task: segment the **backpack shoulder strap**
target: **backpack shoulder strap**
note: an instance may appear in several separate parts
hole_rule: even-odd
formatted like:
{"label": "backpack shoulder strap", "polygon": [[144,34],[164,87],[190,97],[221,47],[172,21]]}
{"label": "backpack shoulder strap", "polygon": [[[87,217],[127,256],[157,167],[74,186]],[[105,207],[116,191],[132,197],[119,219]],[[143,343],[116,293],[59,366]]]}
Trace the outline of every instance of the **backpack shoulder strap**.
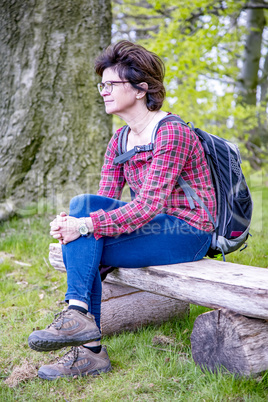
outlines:
{"label": "backpack shoulder strap", "polygon": [[[116,165],[122,163],[126,162],[121,159],[124,159],[124,154],[126,153],[127,139],[128,135],[129,127],[130,126],[126,125],[124,126],[123,126],[118,137],[118,156],[115,158],[114,159],[113,163]],[[132,156],[131,154],[130,158]]]}
{"label": "backpack shoulder strap", "polygon": [[114,159],[113,163],[116,165],[119,164],[124,163],[137,153],[146,151],[150,151],[153,150],[153,145],[152,143],[145,145],[140,146],[136,146],[132,149],[128,151],[126,151],[127,145],[127,139],[129,128],[129,126],[124,126],[121,131],[118,138],[118,156]]}
{"label": "backpack shoulder strap", "polygon": [[120,155],[126,151],[127,136],[129,128],[130,127],[126,125],[124,126],[123,126],[120,132],[118,139],[118,154]]}
{"label": "backpack shoulder strap", "polygon": [[[129,128],[128,126],[124,126],[121,131],[119,135],[118,142],[118,156],[114,160],[114,164],[119,164],[124,163],[137,153],[145,151],[153,150],[154,143],[157,132],[160,127],[164,124],[169,121],[177,121],[181,124],[189,128],[188,124],[178,116],[174,115],[169,115],[162,118],[154,128],[151,138],[151,143],[147,145],[141,146],[136,146],[131,150],[126,152],[127,135]],[[210,212],[207,207],[204,203],[196,193],[180,175],[178,182],[184,193],[191,209],[195,208],[194,200],[198,203],[200,207],[204,208],[210,219],[215,229],[216,224]],[[131,198],[134,199],[136,194],[130,188],[131,194]],[[193,123],[190,123],[192,130],[196,131],[195,130]]]}
{"label": "backpack shoulder strap", "polygon": [[178,180],[178,182],[180,186],[182,189],[183,190],[188,202],[191,209],[194,209],[195,207],[193,200],[195,200],[199,205],[199,206],[205,210],[208,216],[214,227],[215,230],[216,226],[216,223],[213,218],[210,212],[207,207],[201,199],[185,180],[180,176]]}
{"label": "backpack shoulder strap", "polygon": [[115,165],[124,163],[137,153],[143,152],[145,151],[149,151],[153,150],[153,144],[147,144],[149,145],[136,146],[132,149],[128,151],[123,153],[115,158],[113,162]]}
{"label": "backpack shoulder strap", "polygon": [[154,128],[151,138],[151,143],[146,145],[140,146],[136,146],[132,149],[126,152],[127,141],[127,137],[129,126],[124,126],[121,131],[119,135],[118,142],[118,156],[114,160],[115,165],[119,164],[124,163],[137,153],[147,151],[153,150],[156,134],[159,128],[165,123],[169,121],[177,121],[186,126],[189,127],[186,122],[183,121],[180,117],[173,115],[168,115],[159,121]]}
{"label": "backpack shoulder strap", "polygon": [[188,124],[178,116],[172,114],[166,116],[158,122],[158,123],[155,127],[152,133],[151,140],[152,145],[154,143],[157,132],[161,126],[167,122],[171,121],[177,121],[183,125],[187,126],[189,128]]}

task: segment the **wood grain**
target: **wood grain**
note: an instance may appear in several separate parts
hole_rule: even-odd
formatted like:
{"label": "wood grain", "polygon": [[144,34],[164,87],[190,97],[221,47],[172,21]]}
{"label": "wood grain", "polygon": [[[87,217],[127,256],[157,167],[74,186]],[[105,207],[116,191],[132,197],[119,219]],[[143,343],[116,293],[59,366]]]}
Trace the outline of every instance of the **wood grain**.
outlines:
{"label": "wood grain", "polygon": [[192,353],[194,361],[202,368],[215,372],[222,367],[233,373],[241,375],[249,375],[256,374],[268,369],[268,321],[254,318],[249,318],[225,309],[221,309],[202,314],[196,319],[191,337]]}
{"label": "wood grain", "polygon": [[172,318],[180,319],[189,313],[189,306],[186,302],[150,293],[126,286],[116,285],[104,281],[101,308],[101,326],[103,335],[110,335],[124,331],[132,331],[149,324],[160,324]]}
{"label": "wood grain", "polygon": [[[127,285],[153,293],[185,301],[189,303],[206,306],[212,308],[225,308],[243,315],[252,317],[268,319],[268,269],[248,266],[209,259],[204,259],[196,262],[192,262],[162,266],[153,266],[144,268],[130,269],[118,269],[108,275],[109,282]],[[58,244],[54,243],[50,245],[50,253],[49,257],[51,265],[57,269],[66,271],[62,260],[61,249]]]}

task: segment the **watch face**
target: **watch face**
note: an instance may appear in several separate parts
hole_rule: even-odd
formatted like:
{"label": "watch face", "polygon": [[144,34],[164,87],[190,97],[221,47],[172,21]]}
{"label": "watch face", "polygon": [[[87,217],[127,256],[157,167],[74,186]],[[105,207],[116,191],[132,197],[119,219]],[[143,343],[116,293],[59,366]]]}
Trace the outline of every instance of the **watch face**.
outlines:
{"label": "watch face", "polygon": [[86,225],[87,224],[83,224],[79,227],[79,231],[81,235],[85,235],[88,234],[88,229]]}

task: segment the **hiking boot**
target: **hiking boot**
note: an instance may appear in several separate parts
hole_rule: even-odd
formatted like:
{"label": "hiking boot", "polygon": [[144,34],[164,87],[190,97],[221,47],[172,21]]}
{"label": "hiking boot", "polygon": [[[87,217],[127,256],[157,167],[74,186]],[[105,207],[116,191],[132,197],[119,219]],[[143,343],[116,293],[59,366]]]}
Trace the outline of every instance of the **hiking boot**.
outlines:
{"label": "hiking boot", "polygon": [[91,341],[102,338],[100,332],[95,322],[94,316],[89,313],[86,315],[77,310],[69,309],[70,310],[65,310],[55,315],[54,321],[43,330],[36,330],[28,337],[28,343],[30,348],[37,351],[45,351],[56,350],[68,346],[78,346]]}
{"label": "hiking boot", "polygon": [[40,368],[38,372],[38,376],[43,379],[49,380],[53,380],[62,377],[75,377],[89,375],[96,375],[102,372],[106,373],[112,369],[108,354],[106,348],[102,346],[101,352],[97,354],[86,348],[82,346],[77,347],[73,347],[62,357],[57,359],[56,363],[49,365],[45,365]]}

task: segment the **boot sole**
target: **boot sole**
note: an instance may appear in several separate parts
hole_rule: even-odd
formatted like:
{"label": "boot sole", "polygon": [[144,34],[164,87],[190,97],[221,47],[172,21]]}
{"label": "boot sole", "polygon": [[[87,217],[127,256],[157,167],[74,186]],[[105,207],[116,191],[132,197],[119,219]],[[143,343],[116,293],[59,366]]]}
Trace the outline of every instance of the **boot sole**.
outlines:
{"label": "boot sole", "polygon": [[41,371],[39,369],[38,374],[39,378],[46,380],[51,380],[49,381],[55,380],[59,378],[66,378],[75,377],[75,378],[79,376],[83,377],[89,375],[94,376],[98,375],[102,373],[106,373],[112,370],[112,367],[110,363],[109,366],[108,366],[104,368],[86,372],[79,374],[80,373],[75,374],[71,374],[69,375],[65,374],[61,374],[52,376],[47,375]]}
{"label": "boot sole", "polygon": [[75,339],[41,339],[39,338],[35,335],[31,337],[31,334],[28,340],[28,344],[30,348],[36,351],[41,351],[39,352],[56,350],[69,346],[79,346],[84,344],[85,343],[93,341],[99,339],[101,336],[100,332],[94,332],[90,335],[90,337],[88,333]]}

